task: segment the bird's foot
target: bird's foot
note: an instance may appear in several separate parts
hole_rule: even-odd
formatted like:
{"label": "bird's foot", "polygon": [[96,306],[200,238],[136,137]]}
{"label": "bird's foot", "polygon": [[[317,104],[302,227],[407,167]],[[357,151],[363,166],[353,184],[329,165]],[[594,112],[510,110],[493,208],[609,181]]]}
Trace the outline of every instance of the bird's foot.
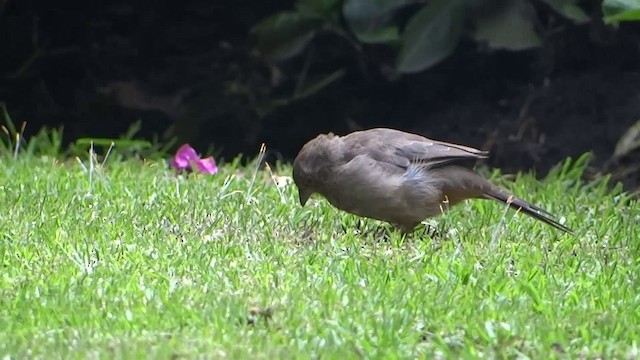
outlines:
{"label": "bird's foot", "polygon": [[426,236],[425,235],[432,239],[442,238],[442,232],[436,227],[429,224],[421,223],[422,226],[417,229],[413,228],[412,234],[420,238],[424,238]]}
{"label": "bird's foot", "polygon": [[379,241],[386,242],[390,241],[390,227],[382,225],[380,226],[367,226],[366,220],[358,219],[354,227],[350,228],[346,224],[341,224],[341,228],[345,234],[350,233],[360,236],[364,238],[371,238],[375,239]]}

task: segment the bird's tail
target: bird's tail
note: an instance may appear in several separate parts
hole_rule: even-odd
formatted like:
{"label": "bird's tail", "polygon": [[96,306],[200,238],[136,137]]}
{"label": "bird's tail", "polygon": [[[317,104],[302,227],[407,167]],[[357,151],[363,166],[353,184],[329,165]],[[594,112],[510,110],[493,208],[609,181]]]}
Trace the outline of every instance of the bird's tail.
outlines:
{"label": "bird's tail", "polygon": [[508,204],[512,208],[547,224],[572,235],[573,231],[569,228],[561,224],[554,219],[554,215],[543,209],[513,195],[508,194],[497,188],[493,188],[492,191],[485,192],[485,197],[492,199]]}
{"label": "bird's tail", "polygon": [[464,167],[458,166],[450,165],[435,169],[430,171],[431,176],[441,180],[443,185],[443,193],[449,198],[451,203],[454,204],[462,200],[470,198],[478,198],[493,199],[507,204],[512,208],[560,230],[572,234],[572,230],[556,221],[554,215],[539,207],[506,192],[490,182],[474,171]]}

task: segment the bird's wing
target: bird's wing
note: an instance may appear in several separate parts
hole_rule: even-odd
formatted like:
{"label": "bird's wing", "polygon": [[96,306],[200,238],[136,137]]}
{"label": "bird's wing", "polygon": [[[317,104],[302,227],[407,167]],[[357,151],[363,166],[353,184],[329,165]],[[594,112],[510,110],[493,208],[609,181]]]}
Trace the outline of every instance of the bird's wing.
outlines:
{"label": "bird's wing", "polygon": [[443,142],[426,139],[423,141],[402,141],[395,144],[395,149],[394,154],[398,161],[411,164],[421,164],[431,166],[438,166],[458,161],[484,159],[488,157],[488,153],[471,147]]}
{"label": "bird's wing", "polygon": [[353,133],[343,138],[345,147],[345,154],[347,161],[359,155],[365,155],[381,163],[383,167],[392,170],[388,165],[399,167],[403,172],[411,165],[417,165],[433,167],[459,161],[487,158],[489,153],[470,147],[433,140],[418,135],[390,129],[373,129],[366,131]]}

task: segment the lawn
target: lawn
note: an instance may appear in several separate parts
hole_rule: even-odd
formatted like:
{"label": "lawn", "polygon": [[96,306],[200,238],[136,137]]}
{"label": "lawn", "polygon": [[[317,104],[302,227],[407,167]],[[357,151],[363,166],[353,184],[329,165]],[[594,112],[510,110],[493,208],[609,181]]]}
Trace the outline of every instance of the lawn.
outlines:
{"label": "lawn", "polygon": [[[26,155],[15,158],[5,154],[0,162],[0,356],[12,358],[303,358],[638,358],[640,354],[639,208],[636,201],[602,181],[586,184],[579,181],[585,161],[563,164],[541,181],[526,173],[510,180],[496,172],[487,174],[497,183],[564,218],[576,235],[565,234],[491,201],[470,201],[427,223],[438,231],[419,231],[407,237],[374,220],[364,220],[336,210],[319,197],[303,208],[298,204],[296,186],[279,177],[277,186],[268,170],[251,165],[243,168],[236,163],[224,165],[216,175],[177,176],[165,162],[109,159],[102,166]],[[290,167],[285,164],[274,167],[275,176],[290,176]]]}

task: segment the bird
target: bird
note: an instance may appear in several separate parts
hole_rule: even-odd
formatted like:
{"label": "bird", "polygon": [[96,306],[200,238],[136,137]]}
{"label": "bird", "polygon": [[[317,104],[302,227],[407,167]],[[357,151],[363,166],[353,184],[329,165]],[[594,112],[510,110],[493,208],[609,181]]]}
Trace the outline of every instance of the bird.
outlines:
{"label": "bird", "polygon": [[352,214],[391,223],[404,232],[411,232],[425,219],[439,216],[466,199],[489,199],[498,201],[533,218],[564,232],[573,234],[571,229],[555,220],[553,214],[510,193],[493,184],[475,171],[468,162],[488,158],[489,153],[472,147],[434,140],[419,135],[389,128],[375,128],[353,132],[341,137],[332,133],[319,135],[305,144],[294,159],[292,176],[298,191],[300,205],[304,206],[313,194],[319,194],[335,207]]}

